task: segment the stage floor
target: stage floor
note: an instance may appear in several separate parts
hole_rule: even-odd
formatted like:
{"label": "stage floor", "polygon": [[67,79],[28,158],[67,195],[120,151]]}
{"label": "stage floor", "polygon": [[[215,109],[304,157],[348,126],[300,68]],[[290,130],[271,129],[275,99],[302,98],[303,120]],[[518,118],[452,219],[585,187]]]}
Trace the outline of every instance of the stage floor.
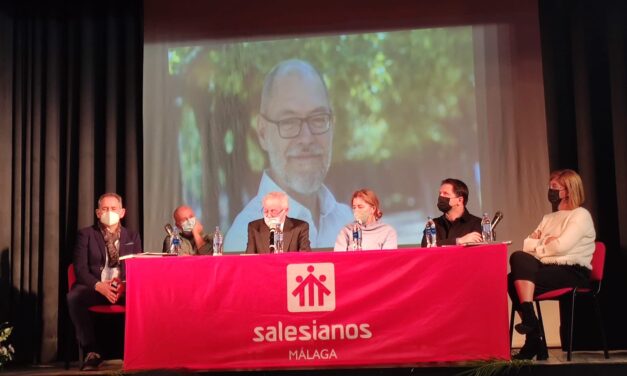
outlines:
{"label": "stage floor", "polygon": [[[205,374],[214,376],[225,375],[254,375],[258,376],[275,375],[299,375],[303,376],[322,375],[356,375],[360,376],[373,375],[381,376],[396,375],[462,375],[471,376],[475,373],[470,372],[474,366],[467,363],[453,363],[421,364],[413,367],[381,368],[360,368],[300,370],[263,371],[195,372],[180,370],[133,372],[127,374],[134,375],[201,375]],[[605,359],[602,352],[575,352],[571,362],[566,361],[566,353],[558,349],[550,349],[548,360],[535,362],[517,371],[509,372],[509,375],[523,374],[528,375],[579,375],[600,374],[604,376],[611,375],[627,375],[627,351],[610,351],[610,359]],[[16,367],[10,366],[2,370],[2,375],[29,375],[47,376],[70,375],[123,375],[122,360],[108,360],[103,363],[98,371],[78,371],[78,362],[72,363],[69,370],[64,370],[62,362],[50,365]]]}

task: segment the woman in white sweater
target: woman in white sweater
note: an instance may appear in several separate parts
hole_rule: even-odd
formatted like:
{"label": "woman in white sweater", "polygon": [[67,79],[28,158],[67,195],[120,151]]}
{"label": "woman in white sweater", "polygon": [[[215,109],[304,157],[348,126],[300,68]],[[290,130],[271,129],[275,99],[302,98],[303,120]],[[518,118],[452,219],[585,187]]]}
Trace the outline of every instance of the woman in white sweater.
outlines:
{"label": "woman in white sweater", "polygon": [[538,227],[524,240],[523,251],[514,252],[510,258],[511,272],[508,277],[508,290],[514,308],[520,315],[523,321],[515,326],[518,332],[526,335],[525,343],[520,352],[513,357],[517,359],[531,359],[536,356],[539,361],[548,358],[548,352],[542,341],[539,325],[533,306],[533,297],[548,291],[564,287],[588,287],[592,256],[595,248],[595,229],[590,213],[582,205],[585,197],[581,178],[575,171],[566,169],[553,172],[550,176],[548,199],[553,206],[554,212],[544,216]]}
{"label": "woman in white sweater", "polygon": [[[352,200],[352,206],[355,219],[359,224],[362,233],[361,240],[361,250],[372,250],[397,249],[397,234],[393,227],[379,221],[383,214],[379,207],[379,201],[376,195],[372,190],[366,189],[361,189],[353,193]],[[352,223],[345,226],[340,232],[337,237],[334,249],[336,251],[342,251],[353,250],[353,233],[356,223]]]}

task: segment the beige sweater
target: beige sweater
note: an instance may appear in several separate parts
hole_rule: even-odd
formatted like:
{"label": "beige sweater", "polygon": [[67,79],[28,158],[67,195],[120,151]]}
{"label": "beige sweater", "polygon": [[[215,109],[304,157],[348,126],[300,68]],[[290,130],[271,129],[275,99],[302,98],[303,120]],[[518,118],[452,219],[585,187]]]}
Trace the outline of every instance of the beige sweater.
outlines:
{"label": "beige sweater", "polygon": [[[591,262],[595,247],[594,243],[596,235],[593,222],[590,213],[584,208],[580,207],[573,210],[561,210],[544,216],[536,230],[542,231],[540,239],[534,239],[527,237],[524,241],[523,250],[532,254],[543,263],[550,264],[580,265],[591,269]],[[558,238],[545,245],[545,240],[551,236]]]}

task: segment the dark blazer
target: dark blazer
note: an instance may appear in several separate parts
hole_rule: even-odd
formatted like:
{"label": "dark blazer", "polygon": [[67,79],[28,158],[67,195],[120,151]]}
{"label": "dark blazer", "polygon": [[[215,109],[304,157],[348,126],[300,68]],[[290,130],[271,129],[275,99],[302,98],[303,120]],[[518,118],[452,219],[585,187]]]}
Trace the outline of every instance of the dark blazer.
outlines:
{"label": "dark blazer", "polygon": [[[106,259],[106,248],[103,236],[97,224],[92,226],[78,230],[76,245],[74,251],[74,267],[78,283],[90,287],[94,287],[96,283],[101,280],[101,273],[104,268]],[[139,234],[121,226],[119,249],[120,256],[143,252]],[[120,279],[125,280],[125,262],[121,260],[120,275]]]}
{"label": "dark blazer", "polygon": [[[292,218],[286,217],[283,229],[284,252],[311,251],[309,237],[309,227],[307,222]],[[250,254],[261,253],[270,253],[269,241],[270,239],[270,229],[265,223],[263,219],[252,221],[248,224],[248,240],[246,253]]]}

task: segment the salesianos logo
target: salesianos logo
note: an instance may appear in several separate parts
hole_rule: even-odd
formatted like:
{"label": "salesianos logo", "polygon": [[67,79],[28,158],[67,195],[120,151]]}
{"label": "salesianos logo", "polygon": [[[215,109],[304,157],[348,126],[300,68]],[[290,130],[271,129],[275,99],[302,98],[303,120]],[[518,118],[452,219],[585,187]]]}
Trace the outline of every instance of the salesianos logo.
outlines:
{"label": "salesianos logo", "polygon": [[289,312],[310,312],[331,311],[335,310],[335,284],[334,265],[331,263],[306,263],[304,264],[291,264],[287,266],[287,306]]}

